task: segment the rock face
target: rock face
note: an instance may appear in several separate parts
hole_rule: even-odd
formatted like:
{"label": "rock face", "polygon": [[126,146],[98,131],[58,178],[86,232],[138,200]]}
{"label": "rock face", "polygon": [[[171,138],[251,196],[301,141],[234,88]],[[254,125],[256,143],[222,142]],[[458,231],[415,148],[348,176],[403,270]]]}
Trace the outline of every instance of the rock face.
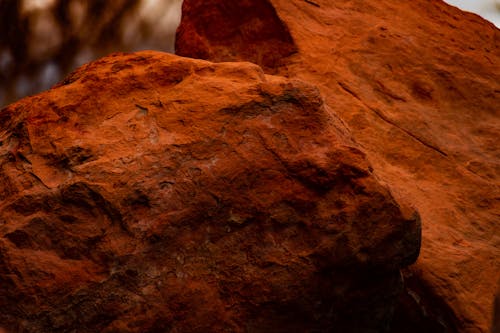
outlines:
{"label": "rock face", "polygon": [[[395,197],[412,203],[422,215],[423,239],[422,253],[417,263],[405,272],[407,291],[405,304],[414,303],[414,318],[433,318],[436,332],[488,332],[497,280],[500,275],[500,210],[499,199],[500,153],[498,147],[500,91],[500,32],[491,24],[472,14],[463,12],[440,1],[382,1],[376,0],[354,1],[307,0],[303,1],[267,0],[267,6],[273,6],[276,17],[263,16],[261,24],[273,28],[271,21],[280,20],[280,31],[288,31],[293,41],[296,52],[280,61],[270,72],[302,80],[317,86],[325,97],[328,112],[338,115],[348,126],[381,180],[390,185]],[[248,58],[247,53],[258,50],[265,42],[261,40],[258,45],[249,43],[245,52],[240,52],[240,45],[229,44],[224,52],[220,48],[221,43],[202,27],[240,32],[242,41],[255,22],[236,22],[237,26],[226,28],[229,21],[215,19],[221,17],[234,17],[238,15],[224,0],[204,2],[184,0],[183,17],[176,42],[178,54],[197,57],[205,50],[217,49],[217,57],[206,51],[208,60],[255,60],[255,56]],[[190,43],[191,36],[201,36],[202,42],[195,44]],[[275,41],[269,37],[267,49],[273,47]],[[256,60],[266,68],[267,62]]]}
{"label": "rock face", "polygon": [[0,325],[9,332],[310,332],[314,331],[379,332],[388,327],[396,298],[402,287],[400,269],[416,260],[420,243],[420,226],[417,212],[397,203],[386,187],[380,184],[357,144],[353,142],[343,123],[325,106],[318,90],[305,82],[266,75],[258,66],[248,63],[217,64],[149,51],[130,55],[115,54],[78,69],[51,91],[16,102],[0,112],[0,290]]}
{"label": "rock face", "polygon": [[[198,2],[192,1],[185,4],[182,12],[188,19],[184,20],[178,30],[177,39],[182,41],[176,44],[176,53],[180,55],[185,54],[193,58],[210,59],[214,61],[232,61],[242,59],[256,63],[263,67],[267,71],[272,71],[280,65],[282,59],[296,52],[296,47],[286,25],[281,21],[272,5],[268,0],[234,1],[207,0]],[[206,22],[214,22],[215,24],[206,26]]]}

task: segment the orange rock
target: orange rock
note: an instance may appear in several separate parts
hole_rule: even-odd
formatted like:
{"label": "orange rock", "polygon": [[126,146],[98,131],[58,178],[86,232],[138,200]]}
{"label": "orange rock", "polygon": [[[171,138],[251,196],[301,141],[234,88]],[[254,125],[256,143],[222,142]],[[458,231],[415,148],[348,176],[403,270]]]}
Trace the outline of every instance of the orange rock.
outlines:
{"label": "orange rock", "polygon": [[[422,215],[423,235],[422,253],[417,263],[405,274],[417,288],[406,291],[428,305],[421,313],[434,318],[444,332],[489,332],[496,283],[500,273],[499,139],[500,71],[499,30],[476,15],[465,13],[440,1],[398,1],[263,0],[257,1],[274,7],[273,15],[264,15],[260,24],[272,29],[277,21],[281,22],[280,32],[288,30],[297,52],[281,60],[270,72],[302,80],[318,86],[332,115],[338,115],[348,126],[381,180],[389,185],[396,198],[412,203]],[[266,67],[268,63],[255,57],[261,47],[266,50],[276,45],[274,38],[254,43],[243,32],[252,30],[255,23],[250,21],[219,20],[220,17],[237,17],[239,12],[222,0],[205,2],[184,0],[183,19],[178,33],[177,50],[184,56],[200,56],[197,47],[189,39],[196,35],[204,50],[217,50],[205,54],[208,60],[252,60]],[[235,32],[230,39],[248,42],[243,52],[239,43],[226,45],[210,32],[223,28]]]}
{"label": "orange rock", "polygon": [[353,142],[343,123],[328,110],[316,88],[301,81],[266,75],[258,66],[248,63],[217,64],[149,51],[127,55],[119,53],[81,67],[51,91],[16,102],[0,112],[0,182],[2,189],[0,203],[0,324],[14,332],[277,332],[329,330],[333,326],[341,331],[372,332],[386,329],[402,283],[400,269],[416,260],[420,243],[420,224],[416,212],[398,204],[385,186],[380,184],[357,144]]}

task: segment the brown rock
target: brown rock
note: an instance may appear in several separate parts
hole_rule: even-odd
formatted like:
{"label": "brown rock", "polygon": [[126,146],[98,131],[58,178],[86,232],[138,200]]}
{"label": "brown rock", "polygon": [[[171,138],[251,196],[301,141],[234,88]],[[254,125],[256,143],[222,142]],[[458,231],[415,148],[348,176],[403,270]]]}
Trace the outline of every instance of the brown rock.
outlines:
{"label": "brown rock", "polygon": [[317,89],[304,82],[266,75],[258,66],[248,63],[217,64],[153,52],[143,52],[129,55],[115,54],[80,68],[52,90],[11,105],[0,112],[0,182],[3,189],[0,198],[0,324],[13,332],[302,332],[338,330],[344,332],[378,332],[387,328],[397,295],[402,285],[400,269],[416,260],[420,239],[419,219],[415,211],[400,206],[374,176],[367,161],[340,120],[328,112]]}
{"label": "brown rock", "polygon": [[[421,312],[434,318],[444,332],[488,332],[491,321],[492,302],[500,272],[500,215],[499,196],[500,155],[498,147],[500,91],[500,31],[476,15],[465,13],[440,1],[383,1],[377,0],[355,1],[306,0],[302,1],[268,0],[267,4],[273,6],[276,14],[293,40],[297,53],[285,58],[271,71],[317,85],[325,98],[328,111],[339,116],[348,125],[357,141],[362,146],[379,177],[390,186],[396,197],[412,203],[422,215],[423,245],[421,258],[406,274],[415,287],[407,291],[409,296],[428,306]],[[220,48],[222,42],[210,37],[203,27],[215,30],[228,24],[216,18],[237,16],[236,12],[222,0],[201,5],[199,1],[184,0],[182,21],[176,46],[186,56],[199,56],[198,49],[190,43],[191,36],[203,36],[203,49],[218,48],[218,54],[224,53]],[[211,60],[256,60],[230,44],[224,52],[230,56],[226,58],[207,56]],[[237,26],[226,29],[232,31],[245,31],[253,26],[247,22],[236,22]],[[246,52],[256,51],[264,42],[248,44]],[[269,49],[275,43],[268,39]]]}
{"label": "brown rock", "polygon": [[499,280],[497,292],[495,297],[494,302],[493,316],[491,333],[500,333],[500,282]]}

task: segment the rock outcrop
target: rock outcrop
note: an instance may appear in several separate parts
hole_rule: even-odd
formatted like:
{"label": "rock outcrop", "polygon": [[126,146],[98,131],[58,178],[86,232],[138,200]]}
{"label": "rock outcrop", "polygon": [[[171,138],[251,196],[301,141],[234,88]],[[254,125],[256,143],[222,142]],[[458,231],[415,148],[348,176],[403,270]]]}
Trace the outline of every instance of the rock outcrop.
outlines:
{"label": "rock outcrop", "polygon": [[[218,19],[238,17],[232,1],[217,0],[204,2],[184,0],[182,23],[178,31],[177,48],[179,55],[198,57],[203,53],[209,61],[251,60],[267,68],[269,63],[258,58],[259,48],[271,49],[277,44],[268,31],[258,43],[251,43],[259,37],[248,38],[247,31],[256,31],[258,26],[275,27],[279,21],[279,30],[290,34],[296,52],[280,60],[269,72],[302,80],[318,86],[325,98],[328,111],[339,116],[347,124],[380,178],[390,186],[397,198],[411,202],[422,215],[423,237],[422,253],[417,263],[405,273],[408,287],[405,304],[414,303],[415,311],[414,317],[432,319],[438,332],[488,332],[497,280],[500,275],[500,207],[499,203],[500,157],[498,142],[500,102],[500,30],[472,13],[465,13],[440,1],[393,1],[267,0],[255,1],[274,7],[260,20],[238,21]],[[248,41],[245,52],[240,52],[241,44],[226,44],[209,32],[222,29],[236,33],[230,40]],[[252,16],[250,6],[242,5],[248,18]],[[193,45],[191,37],[195,36],[201,41]],[[226,27],[235,21],[237,26]]]}
{"label": "rock outcrop", "polygon": [[387,330],[403,281],[399,270],[417,260],[420,242],[419,214],[395,201],[387,188],[378,181],[364,155],[341,121],[328,108],[315,87],[301,81],[266,75],[258,66],[248,63],[213,63],[149,51],[132,54],[116,54],[81,67],[48,92],[19,101],[0,111],[0,278],[0,325],[9,332],[308,332],[316,331],[375,332]]}

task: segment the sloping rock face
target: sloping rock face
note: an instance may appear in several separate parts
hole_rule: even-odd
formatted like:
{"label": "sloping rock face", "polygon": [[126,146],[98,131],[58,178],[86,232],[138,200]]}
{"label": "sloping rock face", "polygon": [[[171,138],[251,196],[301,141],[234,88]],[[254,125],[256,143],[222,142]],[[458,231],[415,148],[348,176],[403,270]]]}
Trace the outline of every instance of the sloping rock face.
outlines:
{"label": "sloping rock face", "polygon": [[376,176],[341,121],[328,111],[317,89],[304,82],[266,75],[258,66],[248,63],[213,63],[149,51],[129,55],[115,54],[80,68],[52,90],[11,105],[0,112],[0,290],[0,325],[9,332],[308,332],[316,331],[377,332],[387,329],[402,284],[400,269],[416,260],[420,243],[420,224],[416,212],[397,203]]}
{"label": "sloping rock face", "polygon": [[[307,0],[303,1],[267,0],[290,35],[298,52],[281,60],[272,72],[306,81],[319,87],[331,112],[345,121],[381,179],[390,185],[396,197],[412,203],[422,215],[423,237],[422,253],[416,265],[406,272],[407,298],[401,304],[412,302],[419,312],[414,318],[434,318],[435,332],[489,332],[496,283],[500,273],[500,153],[498,144],[500,101],[500,32],[491,24],[472,14],[463,12],[440,1],[386,1],[374,0],[352,1]],[[190,35],[209,36],[202,27],[213,29],[228,24],[210,18],[237,16],[223,0],[200,5],[198,1],[185,0],[176,48],[183,56],[199,56],[198,48],[188,49]],[[254,60],[230,45],[226,53],[232,55],[226,59]],[[203,39],[203,50],[219,46],[221,42],[208,37]],[[242,22],[231,31],[245,31],[250,23]],[[247,52],[258,51],[257,45],[247,44]],[[208,56],[213,60],[227,60]]]}

